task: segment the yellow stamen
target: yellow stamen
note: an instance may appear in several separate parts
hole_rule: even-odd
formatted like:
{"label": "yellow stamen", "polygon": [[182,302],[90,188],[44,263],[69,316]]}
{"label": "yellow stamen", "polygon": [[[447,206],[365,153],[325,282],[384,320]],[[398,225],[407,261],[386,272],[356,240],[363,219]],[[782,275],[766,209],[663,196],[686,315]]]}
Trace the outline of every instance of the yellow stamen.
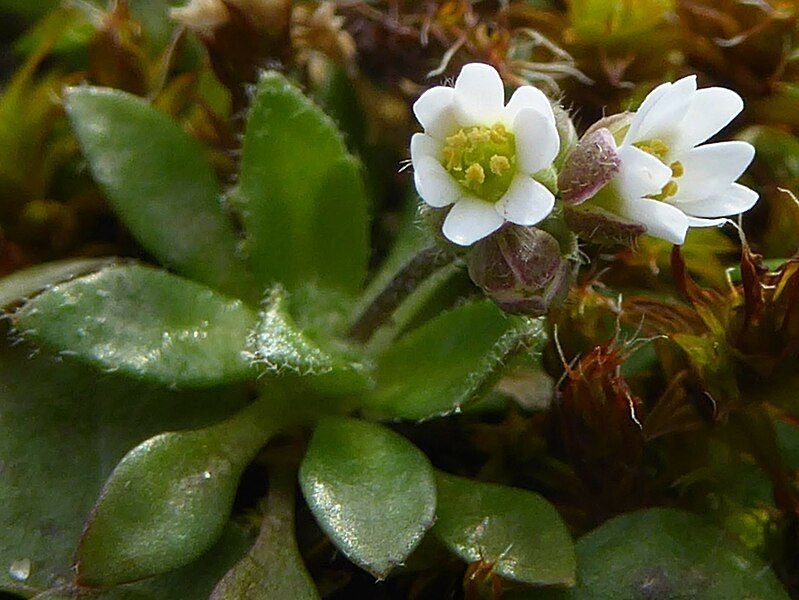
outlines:
{"label": "yellow stamen", "polygon": [[678,178],[676,177],[681,177],[684,173],[684,167],[681,162],[675,160],[670,166],[672,173],[673,177]]}
{"label": "yellow stamen", "polygon": [[636,143],[633,145],[647,153],[652,155],[664,161],[670,150],[669,146],[666,143],[659,139],[652,139]]}
{"label": "yellow stamen", "polygon": [[510,162],[506,156],[495,155],[490,158],[489,164],[491,172],[496,175],[500,175],[507,171],[511,168]]}
{"label": "yellow stamen", "polygon": [[516,157],[515,136],[505,128],[504,124],[498,123],[491,126],[477,126],[461,129],[447,138],[440,156],[441,163],[459,184],[468,190],[472,194],[487,201],[496,202],[505,194],[515,175]]}
{"label": "yellow stamen", "polygon": [[466,169],[465,176],[466,180],[470,183],[483,184],[485,181],[485,172],[482,166],[477,163],[473,163]]}

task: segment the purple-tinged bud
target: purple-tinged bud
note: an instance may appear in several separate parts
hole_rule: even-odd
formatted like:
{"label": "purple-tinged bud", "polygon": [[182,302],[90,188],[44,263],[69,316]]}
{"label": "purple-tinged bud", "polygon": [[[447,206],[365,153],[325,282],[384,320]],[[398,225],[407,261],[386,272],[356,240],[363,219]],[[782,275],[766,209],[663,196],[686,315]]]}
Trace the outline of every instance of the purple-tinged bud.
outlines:
{"label": "purple-tinged bud", "polygon": [[621,161],[617,149],[612,133],[607,128],[599,128],[585,135],[567,159],[559,175],[558,184],[563,202],[567,205],[579,205],[592,197],[618,174]]}
{"label": "purple-tinged bud", "polygon": [[617,200],[613,187],[608,185],[619,173],[621,162],[617,145],[627,132],[632,113],[621,113],[603,118],[589,128],[567,158],[559,175],[558,185],[564,206],[563,215],[567,225],[583,239],[604,243],[632,245],[638,237],[646,232],[646,228],[641,224],[627,220],[610,210]]}
{"label": "purple-tinged bud", "polygon": [[546,314],[551,307],[561,302],[567,295],[573,272],[573,265],[571,261],[563,257],[561,247],[557,239],[541,229],[508,224],[494,234],[476,243],[469,254],[467,262],[470,277],[498,306],[508,313],[538,316]]}
{"label": "purple-tinged bud", "polygon": [[583,239],[598,243],[619,244],[630,246],[634,244],[636,239],[646,232],[646,228],[641,224],[625,220],[621,217],[598,206],[581,205],[576,207],[564,206],[564,218],[568,226]]}

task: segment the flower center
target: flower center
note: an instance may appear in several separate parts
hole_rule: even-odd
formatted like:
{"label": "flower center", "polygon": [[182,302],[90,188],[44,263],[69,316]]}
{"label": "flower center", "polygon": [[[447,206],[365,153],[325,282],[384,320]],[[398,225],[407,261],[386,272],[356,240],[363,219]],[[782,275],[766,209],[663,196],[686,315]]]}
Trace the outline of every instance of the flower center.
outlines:
{"label": "flower center", "polygon": [[492,202],[498,201],[508,189],[516,172],[516,157],[515,136],[504,127],[500,122],[491,127],[477,126],[462,129],[447,138],[441,156],[441,162],[446,169],[460,185],[479,198]]}
{"label": "flower center", "polygon": [[[680,178],[684,173],[684,167],[680,161],[674,161],[669,166],[672,172],[672,179],[664,186],[659,194],[652,196],[653,199],[664,201],[678,193],[679,187],[676,179]],[[654,156],[666,165],[666,157],[668,156],[670,149],[666,143],[659,139],[654,139],[636,143],[635,142],[634,146]]]}

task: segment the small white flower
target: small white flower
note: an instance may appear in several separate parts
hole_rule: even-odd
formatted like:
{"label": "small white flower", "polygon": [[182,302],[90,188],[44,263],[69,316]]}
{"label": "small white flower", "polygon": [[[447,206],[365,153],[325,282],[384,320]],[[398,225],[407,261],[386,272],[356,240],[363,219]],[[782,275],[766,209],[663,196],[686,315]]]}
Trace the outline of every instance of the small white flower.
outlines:
{"label": "small white flower", "polygon": [[416,189],[426,204],[438,208],[452,206],[441,229],[446,238],[461,246],[468,246],[498,230],[506,221],[525,226],[534,225],[548,216],[554,205],[554,196],[543,184],[533,179],[533,175],[550,167],[558,152],[560,143],[552,108],[544,93],[531,86],[519,87],[505,106],[504,86],[496,70],[487,64],[473,63],[463,67],[453,87],[435,87],[425,92],[414,104],[413,111],[426,133],[416,133],[411,140],[411,153]]}
{"label": "small white flower", "polygon": [[732,121],[743,108],[743,101],[737,93],[726,88],[714,87],[697,90],[696,76],[688,76],[674,83],[664,83],[650,92],[634,115],[622,142],[618,147],[619,171],[610,184],[615,190],[615,201],[604,208],[626,219],[644,225],[647,234],[678,244],[683,244],[689,227],[705,227],[723,224],[727,220],[719,217],[741,213],[753,207],[759,195],[745,186],[735,183],[754,158],[754,146],[742,141],[729,141],[700,145]]}

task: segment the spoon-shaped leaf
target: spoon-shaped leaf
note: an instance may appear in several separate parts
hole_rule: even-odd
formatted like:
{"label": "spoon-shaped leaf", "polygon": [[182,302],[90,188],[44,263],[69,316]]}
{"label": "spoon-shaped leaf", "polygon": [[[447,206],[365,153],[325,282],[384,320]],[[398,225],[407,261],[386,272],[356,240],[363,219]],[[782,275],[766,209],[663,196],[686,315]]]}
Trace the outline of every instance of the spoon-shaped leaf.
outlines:
{"label": "spoon-shaped leaf", "polygon": [[437,522],[432,530],[453,552],[468,562],[482,561],[493,564],[493,571],[500,576],[525,583],[541,585],[563,584],[572,585],[575,580],[575,553],[573,541],[557,510],[541,496],[529,491],[457,477],[439,472],[437,477],[438,489]]}
{"label": "spoon-shaped leaf", "polygon": [[542,324],[538,321],[507,316],[488,300],[459,307],[431,320],[402,338],[377,359],[376,384],[374,391],[365,397],[364,406],[369,412],[386,418],[425,419],[452,413],[489,390],[501,373],[509,356],[519,349],[523,341],[542,341],[546,339]]}
{"label": "spoon-shaped leaf", "polygon": [[46,263],[18,271],[0,280],[0,309],[26,299],[48,287],[97,270],[115,263],[115,258],[87,258],[85,259],[69,259]]}
{"label": "spoon-shaped leaf", "polygon": [[169,116],[158,111],[142,99],[117,90],[83,86],[67,90],[65,105],[75,133],[88,160],[93,176],[102,188],[118,215],[146,249],[166,265],[189,277],[230,294],[247,297],[251,288],[244,262],[237,253],[238,240],[231,221],[224,213],[220,204],[221,188],[199,142],[187,134]]}
{"label": "spoon-shaped leaf", "polygon": [[267,72],[257,85],[247,125],[238,187],[233,198],[241,212],[247,236],[247,247],[256,276],[263,287],[280,282],[290,289],[310,283],[347,292],[358,292],[365,278],[369,254],[367,201],[358,163],[348,153],[342,137],[334,122],[284,77],[276,72]]}
{"label": "spoon-shaped leaf", "polygon": [[247,379],[253,375],[246,352],[246,338],[255,322],[255,314],[240,301],[222,296],[210,289],[160,270],[134,265],[113,267],[49,288],[24,305],[14,316],[14,323],[24,336],[47,348],[106,370],[118,371],[137,378],[180,387],[197,387]]}
{"label": "spoon-shaped leaf", "polygon": [[241,472],[270,437],[296,418],[295,411],[289,411],[279,402],[273,403],[261,398],[229,420],[205,429],[165,433],[144,442],[129,452],[110,476],[89,518],[77,552],[77,579],[82,586],[103,587],[135,580],[168,571],[191,562],[211,546],[221,533],[229,516]]}
{"label": "spoon-shaped leaf", "polygon": [[420,451],[403,437],[379,425],[344,417],[328,417],[319,422],[300,469],[300,483],[305,498],[318,522],[334,543],[351,560],[379,578],[385,577],[393,567],[403,562],[420,541],[433,522],[436,501],[435,478],[430,462]]}
{"label": "spoon-shaped leaf", "polygon": [[682,599],[703,600],[740,599],[787,600],[789,596],[773,572],[764,561],[718,528],[696,515],[674,509],[657,508],[621,515],[608,521],[579,540],[576,546],[578,562],[577,586],[568,590],[552,591],[530,591],[508,594],[514,600],[636,600],[644,598],[656,600]]}

